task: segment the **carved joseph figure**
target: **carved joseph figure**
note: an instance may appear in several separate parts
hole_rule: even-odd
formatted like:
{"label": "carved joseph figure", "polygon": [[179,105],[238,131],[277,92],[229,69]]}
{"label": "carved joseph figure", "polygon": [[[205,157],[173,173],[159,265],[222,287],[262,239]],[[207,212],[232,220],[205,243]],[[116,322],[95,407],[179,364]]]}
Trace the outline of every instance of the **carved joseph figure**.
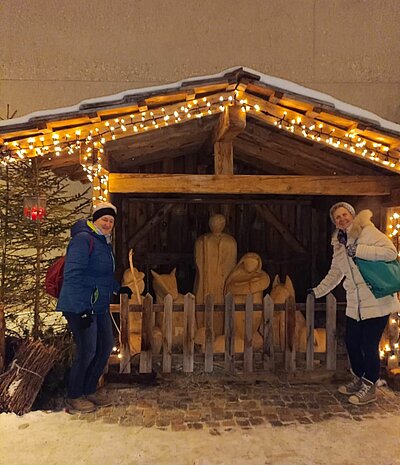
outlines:
{"label": "carved joseph figure", "polygon": [[[230,235],[223,232],[226,223],[224,215],[217,214],[210,217],[209,224],[211,232],[201,236],[196,240],[195,247],[196,277],[194,287],[194,291],[197,303],[203,304],[206,295],[210,294],[214,295],[214,304],[222,304],[224,301],[224,288],[226,280],[236,264],[237,258],[237,244],[235,239]],[[223,312],[216,312],[215,316],[214,325],[215,334],[223,334]],[[203,315],[198,315],[198,325],[203,327]]]}

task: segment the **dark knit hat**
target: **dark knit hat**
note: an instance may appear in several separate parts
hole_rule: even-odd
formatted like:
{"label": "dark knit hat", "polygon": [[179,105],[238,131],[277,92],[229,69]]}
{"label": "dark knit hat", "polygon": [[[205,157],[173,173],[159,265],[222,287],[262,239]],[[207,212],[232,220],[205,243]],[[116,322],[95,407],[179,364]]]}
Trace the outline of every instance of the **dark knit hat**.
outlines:
{"label": "dark knit hat", "polygon": [[112,204],[108,202],[103,202],[98,204],[94,207],[93,216],[93,222],[103,216],[108,215],[112,216],[115,220],[117,214],[117,210],[115,206]]}

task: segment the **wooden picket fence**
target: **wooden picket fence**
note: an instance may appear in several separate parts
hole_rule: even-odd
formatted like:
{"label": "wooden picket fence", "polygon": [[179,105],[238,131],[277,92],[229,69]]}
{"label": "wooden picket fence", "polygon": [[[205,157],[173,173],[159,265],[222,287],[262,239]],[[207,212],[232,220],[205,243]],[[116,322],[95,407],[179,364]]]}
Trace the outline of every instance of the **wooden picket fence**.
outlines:
{"label": "wooden picket fence", "polygon": [[[290,373],[296,371],[295,326],[295,310],[304,310],[306,315],[307,341],[305,357],[305,370],[314,370],[315,365],[314,344],[314,325],[316,305],[314,297],[309,294],[305,304],[297,304],[293,298],[288,298],[285,304],[275,305],[269,295],[264,296],[263,305],[254,305],[251,295],[247,296],[245,304],[235,305],[233,295],[227,294],[224,305],[213,305],[213,296],[207,296],[203,305],[196,304],[194,295],[189,293],[184,296],[184,304],[174,305],[170,295],[166,296],[163,304],[154,304],[151,294],[146,294],[142,305],[130,304],[127,295],[121,294],[120,304],[111,305],[110,310],[114,313],[120,313],[120,373],[131,373],[130,323],[129,312],[142,312],[141,347],[139,373],[150,373],[153,368],[152,336],[156,312],[163,312],[162,373],[171,373],[173,350],[172,345],[173,323],[173,312],[184,312],[183,353],[179,354],[183,359],[183,372],[190,373],[194,371],[195,351],[195,312],[204,312],[205,332],[205,347],[204,354],[196,354],[196,361],[202,356],[204,363],[204,372],[209,373],[214,371],[213,332],[213,315],[215,311],[224,312],[225,318],[225,339],[224,370],[231,373],[235,371],[235,362],[239,356],[243,356],[243,373],[250,373],[255,370],[253,347],[253,310],[262,310],[262,332],[263,344],[261,352],[262,371],[274,371],[277,367],[274,346],[273,317],[275,311],[285,312],[285,347],[283,353],[283,368]],[[326,298],[326,302],[316,304],[326,312],[326,351],[323,357],[326,370],[336,370],[337,345],[336,334],[337,306],[335,297],[330,293]],[[244,353],[235,354],[234,311],[245,311],[245,324]]]}

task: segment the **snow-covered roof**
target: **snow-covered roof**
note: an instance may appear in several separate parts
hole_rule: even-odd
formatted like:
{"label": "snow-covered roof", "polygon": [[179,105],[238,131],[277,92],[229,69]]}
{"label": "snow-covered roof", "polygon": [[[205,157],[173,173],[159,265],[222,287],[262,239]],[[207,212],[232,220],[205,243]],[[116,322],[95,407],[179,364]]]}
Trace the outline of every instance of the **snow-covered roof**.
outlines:
{"label": "snow-covered roof", "polygon": [[5,120],[0,122],[0,133],[5,133],[10,126],[15,130],[20,126],[25,128],[31,123],[40,121],[49,121],[60,118],[64,119],[70,115],[76,117],[80,114],[85,114],[90,110],[116,107],[126,103],[145,98],[152,95],[163,94],[196,85],[203,85],[207,83],[214,83],[220,80],[228,79],[238,74],[242,77],[248,77],[263,85],[302,101],[304,99],[317,105],[321,105],[343,115],[396,134],[400,134],[400,125],[382,118],[371,112],[339,100],[327,94],[313,90],[290,81],[272,76],[244,67],[233,67],[216,74],[196,77],[172,83],[163,85],[127,90],[116,94],[83,100],[75,105],[48,110],[37,111],[12,120]]}
{"label": "snow-covered roof", "polygon": [[[216,129],[217,115],[232,106],[246,113],[245,132],[235,140],[236,154],[252,152],[251,144],[265,145],[266,150],[270,149],[267,134],[273,130],[279,142],[279,150],[286,151],[290,159],[306,150],[306,156],[318,158],[321,148],[349,156],[367,166],[366,171],[372,166],[400,174],[400,125],[386,120],[373,113],[338,100],[329,95],[309,89],[292,82],[263,74],[248,68],[234,67],[213,75],[195,77],[169,84],[125,91],[112,95],[89,99],[72,106],[37,112],[18,118],[0,122],[0,161],[6,163],[20,158],[41,156],[45,166],[74,166],[83,162],[78,156],[84,147],[87,152],[100,147],[107,151],[107,156],[126,169],[124,164],[143,163],[162,157],[174,157],[181,153],[199,149]],[[332,163],[334,173],[338,173],[338,163],[346,172],[350,167],[346,162],[335,159]],[[258,138],[253,136],[255,124],[262,128]],[[135,157],[127,155],[135,150]],[[290,137],[281,139],[282,133]],[[152,143],[146,143],[147,136]],[[306,171],[312,168],[304,166]]]}

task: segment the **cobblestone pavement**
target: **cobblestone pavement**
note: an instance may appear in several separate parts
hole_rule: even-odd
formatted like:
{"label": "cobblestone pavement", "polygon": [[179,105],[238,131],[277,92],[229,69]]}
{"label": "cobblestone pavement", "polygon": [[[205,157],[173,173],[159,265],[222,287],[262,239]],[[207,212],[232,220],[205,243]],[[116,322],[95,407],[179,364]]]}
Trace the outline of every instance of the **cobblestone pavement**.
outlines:
{"label": "cobblestone pavement", "polygon": [[400,416],[400,392],[395,392],[386,387],[378,388],[378,402],[361,407],[351,405],[345,396],[337,393],[338,384],[292,384],[288,382],[281,382],[278,378],[245,380],[239,377],[231,378],[203,377],[199,379],[192,376],[175,375],[169,377],[164,375],[153,385],[136,385],[125,387],[115,385],[108,385],[104,388],[114,401],[114,406],[98,409],[95,413],[78,415],[74,417],[90,421],[101,420],[108,423],[176,431],[182,431],[190,429],[204,429],[215,435],[235,429],[250,429],[269,424],[275,427],[297,424],[308,424],[322,422],[332,418],[342,418],[360,421],[369,418],[393,416]]}

